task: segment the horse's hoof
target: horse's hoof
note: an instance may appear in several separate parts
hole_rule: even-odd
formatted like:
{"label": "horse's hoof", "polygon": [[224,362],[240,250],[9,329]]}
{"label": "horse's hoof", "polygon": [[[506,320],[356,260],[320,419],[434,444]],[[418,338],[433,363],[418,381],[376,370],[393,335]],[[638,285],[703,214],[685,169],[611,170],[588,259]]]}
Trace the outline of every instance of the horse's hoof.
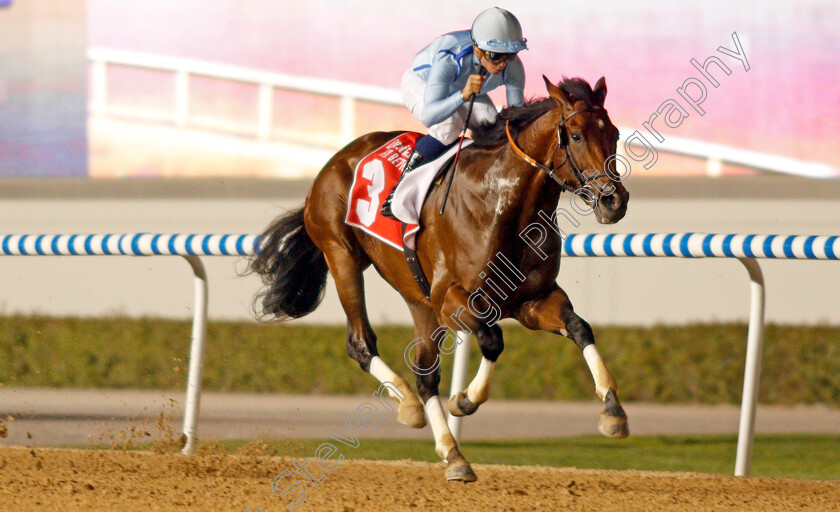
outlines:
{"label": "horse's hoof", "polygon": [[422,405],[416,400],[406,399],[399,404],[397,421],[402,424],[406,425],[413,428],[424,428],[427,424],[426,419]]}
{"label": "horse's hoof", "polygon": [[460,481],[465,483],[474,482],[478,479],[477,478],[470,465],[460,453],[457,447],[453,447],[450,451],[446,459],[448,465],[445,472],[445,477],[447,481]]}
{"label": "horse's hoof", "polygon": [[605,436],[610,438],[621,439],[628,437],[629,433],[628,423],[626,418],[617,418],[602,411],[598,426],[599,431]]}
{"label": "horse's hoof", "polygon": [[445,472],[446,481],[458,481],[468,483],[477,481],[477,476],[471,468],[469,464],[465,462],[463,465],[449,465]]}
{"label": "horse's hoof", "polygon": [[605,401],[606,405],[604,411],[601,412],[598,427],[600,432],[607,437],[619,439],[626,438],[629,434],[629,430],[627,417],[617,398],[615,391],[610,389],[605,397]]}
{"label": "horse's hoof", "polygon": [[479,405],[472,402],[463,390],[455,395],[451,396],[449,401],[448,408],[451,415],[454,416],[460,417],[473,414],[478,409]]}

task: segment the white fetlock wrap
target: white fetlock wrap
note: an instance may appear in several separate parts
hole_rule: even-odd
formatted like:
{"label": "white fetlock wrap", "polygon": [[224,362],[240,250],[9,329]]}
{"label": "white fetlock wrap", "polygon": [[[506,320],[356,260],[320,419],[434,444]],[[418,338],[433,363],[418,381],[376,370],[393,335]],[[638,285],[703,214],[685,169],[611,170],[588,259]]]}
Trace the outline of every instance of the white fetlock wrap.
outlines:
{"label": "white fetlock wrap", "polygon": [[425,405],[426,412],[435,440],[435,449],[437,454],[443,459],[445,459],[450,450],[457,445],[449,429],[444,411],[439,396],[436,395],[429,398]]}
{"label": "white fetlock wrap", "polygon": [[467,396],[471,402],[477,405],[487,401],[489,394],[489,387],[495,366],[495,362],[490,361],[486,358],[482,358],[476,375],[469,385],[467,391]]}
{"label": "white fetlock wrap", "polygon": [[[381,383],[390,382],[402,390],[404,379],[394,372],[379,356],[374,356],[371,361],[369,373],[379,380]],[[401,401],[399,396],[392,390],[388,387],[389,395],[396,400]]]}
{"label": "white fetlock wrap", "polygon": [[590,343],[583,350],[583,355],[588,365],[593,377],[595,384],[595,391],[598,397],[603,401],[610,388],[617,390],[617,385],[613,378],[607,369],[595,345]]}

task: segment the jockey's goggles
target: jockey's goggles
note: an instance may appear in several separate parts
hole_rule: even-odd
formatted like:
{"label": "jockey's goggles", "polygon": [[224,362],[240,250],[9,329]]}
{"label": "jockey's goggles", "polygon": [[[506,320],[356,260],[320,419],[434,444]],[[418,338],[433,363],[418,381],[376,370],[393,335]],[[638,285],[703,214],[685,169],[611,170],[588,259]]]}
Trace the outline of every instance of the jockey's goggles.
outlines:
{"label": "jockey's goggles", "polygon": [[489,62],[494,63],[499,63],[503,61],[508,61],[513,59],[516,55],[516,53],[505,53],[482,50],[484,56]]}

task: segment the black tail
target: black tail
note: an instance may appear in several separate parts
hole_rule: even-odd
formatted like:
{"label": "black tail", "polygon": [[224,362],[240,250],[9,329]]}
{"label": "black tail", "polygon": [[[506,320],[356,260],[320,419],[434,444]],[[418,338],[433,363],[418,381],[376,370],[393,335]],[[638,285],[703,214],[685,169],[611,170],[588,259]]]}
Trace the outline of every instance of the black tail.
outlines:
{"label": "black tail", "polygon": [[265,287],[255,297],[255,306],[261,302],[262,311],[256,311],[259,318],[273,317],[280,320],[302,317],[314,311],[323,299],[328,269],[323,253],[318,248],[305,230],[303,207],[286,213],[275,219],[263,233],[260,244],[260,252],[250,261],[250,270],[259,274]]}

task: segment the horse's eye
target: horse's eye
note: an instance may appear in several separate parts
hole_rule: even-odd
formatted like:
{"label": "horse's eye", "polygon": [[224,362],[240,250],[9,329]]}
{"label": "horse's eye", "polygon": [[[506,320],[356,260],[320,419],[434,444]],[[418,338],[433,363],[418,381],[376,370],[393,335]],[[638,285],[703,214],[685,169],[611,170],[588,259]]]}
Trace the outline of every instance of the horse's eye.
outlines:
{"label": "horse's eye", "polygon": [[581,137],[579,134],[575,133],[574,132],[571,136],[572,140],[576,142],[580,142],[581,141]]}

